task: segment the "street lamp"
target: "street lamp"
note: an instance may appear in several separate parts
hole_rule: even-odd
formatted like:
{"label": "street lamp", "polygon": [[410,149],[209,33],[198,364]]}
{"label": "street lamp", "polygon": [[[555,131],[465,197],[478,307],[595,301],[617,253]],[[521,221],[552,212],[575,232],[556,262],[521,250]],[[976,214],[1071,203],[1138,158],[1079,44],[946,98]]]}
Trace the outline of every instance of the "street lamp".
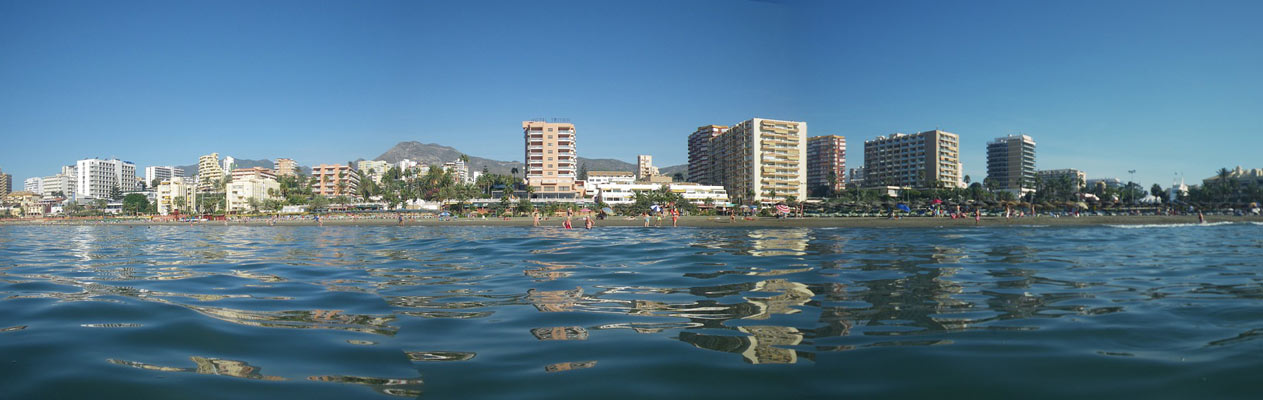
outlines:
{"label": "street lamp", "polygon": [[1129,183],[1127,187],[1128,193],[1131,194],[1133,207],[1136,202],[1134,190],[1131,188],[1131,184],[1134,183],[1134,175],[1136,171],[1133,169],[1128,171],[1131,177],[1129,179]]}

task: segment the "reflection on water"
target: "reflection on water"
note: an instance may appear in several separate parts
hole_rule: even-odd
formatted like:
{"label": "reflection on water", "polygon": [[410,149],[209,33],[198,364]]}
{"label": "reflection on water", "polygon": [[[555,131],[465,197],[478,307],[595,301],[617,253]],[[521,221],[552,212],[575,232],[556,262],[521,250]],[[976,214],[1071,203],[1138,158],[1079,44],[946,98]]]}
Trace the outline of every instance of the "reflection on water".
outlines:
{"label": "reflection on water", "polygon": [[[741,363],[778,375],[763,364],[837,363],[843,357],[865,358],[898,347],[904,363],[941,351],[979,352],[974,363],[1023,362],[988,350],[1022,342],[1032,358],[1063,354],[1064,349],[1086,348],[1084,357],[1120,357],[1148,360],[1194,352],[1209,360],[1263,348],[1256,306],[1263,293],[1257,262],[1262,256],[1258,225],[1156,230],[1102,228],[1033,229],[666,229],[606,228],[589,231],[520,228],[184,227],[0,227],[0,242],[11,262],[0,266],[1,352],[30,364],[88,350],[106,354],[107,364],[153,371],[225,376],[263,382],[342,383],[363,393],[416,397],[422,394],[422,378],[437,397],[474,397],[495,387],[518,388],[543,397],[560,387],[537,382],[539,373],[561,382],[588,374],[627,375],[629,383],[687,361],[709,375]],[[278,375],[243,361],[194,355],[190,366],[143,363],[165,353],[230,355],[239,347],[250,347],[250,359]],[[11,366],[0,373],[37,382],[51,371],[22,372]],[[822,371],[795,369],[793,379],[833,380]],[[0,397],[40,398],[39,388]],[[1162,340],[1139,340],[1157,329],[1165,333]],[[894,371],[897,366],[877,364],[857,367]],[[776,392],[754,390],[749,397],[774,397]],[[974,355],[953,353],[966,366]],[[937,385],[957,384],[926,376]],[[674,387],[685,394],[700,387]]]}

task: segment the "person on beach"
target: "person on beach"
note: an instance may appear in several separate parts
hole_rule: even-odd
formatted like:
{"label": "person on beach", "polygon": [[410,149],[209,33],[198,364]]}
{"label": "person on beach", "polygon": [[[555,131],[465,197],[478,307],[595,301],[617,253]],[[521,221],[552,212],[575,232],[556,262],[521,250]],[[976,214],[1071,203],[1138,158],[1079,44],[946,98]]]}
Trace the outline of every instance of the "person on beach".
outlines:
{"label": "person on beach", "polygon": [[671,210],[672,218],[672,226],[674,227],[678,227],[678,223],[679,213],[678,209],[673,207]]}
{"label": "person on beach", "polygon": [[538,227],[540,224],[540,215],[538,211],[534,210],[533,212],[532,210],[533,222],[533,226]]}
{"label": "person on beach", "polygon": [[980,209],[976,208],[975,211],[975,219],[976,225],[979,225],[980,224],[981,214]]}
{"label": "person on beach", "polygon": [[730,210],[729,213],[730,219],[730,223],[735,223],[736,219],[735,218],[735,214],[736,214],[735,210]]}
{"label": "person on beach", "polygon": [[642,216],[644,221],[644,227],[649,227],[650,219],[650,215],[646,212],[642,212]]}

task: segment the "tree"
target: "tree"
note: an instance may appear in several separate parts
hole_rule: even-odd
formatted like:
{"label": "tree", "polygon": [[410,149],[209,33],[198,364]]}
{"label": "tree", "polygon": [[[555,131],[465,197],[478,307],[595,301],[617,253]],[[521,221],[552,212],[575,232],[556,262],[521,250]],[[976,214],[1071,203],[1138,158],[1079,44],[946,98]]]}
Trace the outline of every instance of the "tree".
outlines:
{"label": "tree", "polygon": [[469,162],[469,156],[465,154],[461,154],[459,157],[459,160],[464,163],[468,164]]}
{"label": "tree", "polygon": [[148,199],[145,195],[137,193],[131,193],[123,197],[123,212],[135,215],[139,214],[149,208],[149,203]]}
{"label": "tree", "polygon": [[160,179],[155,177],[150,183],[150,187],[152,188],[156,188],[159,186],[160,186],[161,181]]}
{"label": "tree", "polygon": [[314,212],[318,210],[324,209],[328,207],[329,203],[329,199],[321,195],[317,195],[310,198],[308,203],[309,207],[309,211]]}
{"label": "tree", "polygon": [[971,182],[971,178],[969,175],[965,175],[963,179],[964,184],[967,186],[969,186]]}
{"label": "tree", "polygon": [[577,177],[578,180],[587,180],[588,174],[588,170],[586,166],[586,163],[581,163],[580,166]]}
{"label": "tree", "polygon": [[1160,185],[1155,182],[1150,189],[1150,194],[1158,198],[1160,202],[1162,202],[1164,191]]}
{"label": "tree", "polygon": [[114,185],[111,189],[109,193],[108,198],[112,200],[120,200],[123,196],[121,189],[118,185]]}

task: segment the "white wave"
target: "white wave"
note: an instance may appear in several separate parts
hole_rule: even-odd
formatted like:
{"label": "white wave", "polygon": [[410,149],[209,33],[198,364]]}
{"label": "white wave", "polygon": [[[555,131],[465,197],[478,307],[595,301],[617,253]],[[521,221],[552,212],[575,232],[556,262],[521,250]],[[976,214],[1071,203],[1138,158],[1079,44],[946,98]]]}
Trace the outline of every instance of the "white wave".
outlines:
{"label": "white wave", "polygon": [[[1236,224],[1236,222],[1226,221],[1220,221],[1222,222],[1204,223],[1189,223],[1167,224],[1107,224],[1106,226],[1117,228],[1126,228],[1130,229],[1147,228],[1163,228],[1186,227],[1203,227],[1229,225]],[[1251,222],[1249,223],[1259,224],[1255,222]]]}

